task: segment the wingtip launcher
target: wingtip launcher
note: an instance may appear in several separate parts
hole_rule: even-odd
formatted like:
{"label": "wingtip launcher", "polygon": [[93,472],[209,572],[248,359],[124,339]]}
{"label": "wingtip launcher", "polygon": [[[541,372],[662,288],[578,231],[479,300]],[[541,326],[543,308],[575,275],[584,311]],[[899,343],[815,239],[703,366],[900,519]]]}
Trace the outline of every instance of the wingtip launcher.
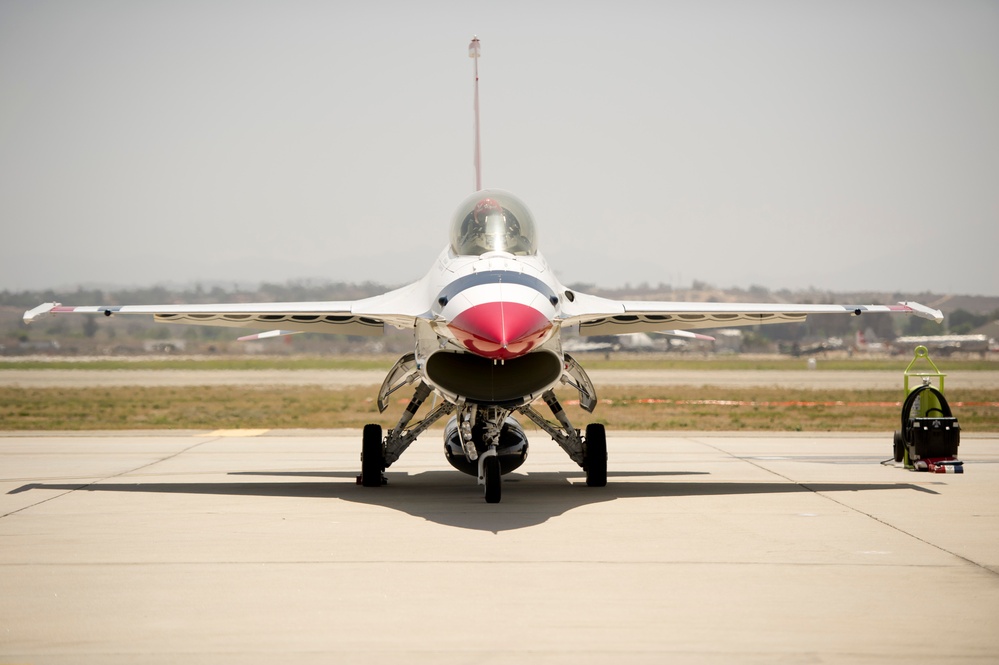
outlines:
{"label": "wingtip launcher", "polygon": [[61,304],[56,302],[51,302],[47,303],[44,303],[24,313],[23,318],[25,324],[30,324],[37,319],[51,314],[54,309],[61,306]]}
{"label": "wingtip launcher", "polygon": [[944,316],[941,310],[931,308],[916,302],[903,301],[898,304],[910,309],[915,314],[924,318],[933,320],[937,323],[943,323]]}

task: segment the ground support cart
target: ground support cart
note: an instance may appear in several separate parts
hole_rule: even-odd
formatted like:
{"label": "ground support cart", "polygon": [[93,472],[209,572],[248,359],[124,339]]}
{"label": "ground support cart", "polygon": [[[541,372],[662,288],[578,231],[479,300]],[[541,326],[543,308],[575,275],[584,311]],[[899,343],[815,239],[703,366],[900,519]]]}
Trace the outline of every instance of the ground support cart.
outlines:
{"label": "ground support cart", "polygon": [[[904,388],[906,396],[901,410],[901,430],[894,432],[894,461],[903,463],[904,467],[911,470],[938,473],[963,473],[963,463],[956,458],[960,439],[960,426],[956,417],[954,417],[943,393],[945,376],[930,359],[926,347],[919,346],[904,373]],[[933,371],[916,371],[915,366],[922,359]],[[911,378],[919,379],[920,385],[910,389]],[[934,378],[938,381],[936,387],[931,383]]]}

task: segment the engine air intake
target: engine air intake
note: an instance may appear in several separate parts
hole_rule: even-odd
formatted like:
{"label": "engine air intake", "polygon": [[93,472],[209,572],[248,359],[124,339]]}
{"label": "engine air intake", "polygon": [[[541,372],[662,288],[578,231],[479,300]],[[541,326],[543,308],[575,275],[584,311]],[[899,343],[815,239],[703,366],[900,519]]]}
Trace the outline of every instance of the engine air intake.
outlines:
{"label": "engine air intake", "polygon": [[445,352],[434,353],[427,361],[426,369],[429,379],[445,391],[465,396],[471,402],[488,404],[525,403],[525,398],[531,397],[548,388],[560,378],[563,366],[555,354],[545,351],[539,351],[498,363],[493,360],[468,353]]}

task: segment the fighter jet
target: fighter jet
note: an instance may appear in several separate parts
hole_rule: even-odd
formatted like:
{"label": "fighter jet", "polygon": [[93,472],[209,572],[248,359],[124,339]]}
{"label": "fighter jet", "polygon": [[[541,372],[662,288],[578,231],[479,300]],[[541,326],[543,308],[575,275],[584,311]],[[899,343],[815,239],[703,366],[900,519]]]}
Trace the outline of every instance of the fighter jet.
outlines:
{"label": "fighter jet", "polygon": [[[606,486],[608,452],[604,425],[595,422],[579,430],[567,416],[554,392],[562,384],[578,391],[581,407],[591,414],[598,402],[595,388],[581,365],[563,349],[562,332],[574,326],[582,336],[655,332],[690,338],[706,337],[693,330],[803,321],[811,314],[907,313],[942,321],[942,313],[911,301],[890,305],[699,303],[656,301],[620,301],[585,294],[561,285],[540,251],[537,223],[526,204],[509,191],[482,188],[478,133],[478,39],[473,39],[468,52],[475,62],[475,190],[460,203],[451,218],[449,241],[422,280],[378,296],[352,301],[129,306],[67,306],[48,302],[24,313],[26,323],[45,315],[72,313],[152,316],[157,322],[221,326],[264,330],[239,339],[256,339],[307,332],[378,336],[389,326],[412,332],[414,349],[397,360],[378,391],[377,404],[382,413],[390,406],[389,396],[406,388],[412,393],[406,409],[386,433],[379,423],[363,427],[359,484],[372,489],[384,485],[384,473],[425,430],[445,416],[444,453],[454,468],[478,478],[488,503],[501,501],[502,476],[520,467],[527,459],[528,438],[514,415],[525,417],[547,433],[584,471],[588,487]],[[435,395],[434,406],[417,422],[412,421],[425,401]]]}

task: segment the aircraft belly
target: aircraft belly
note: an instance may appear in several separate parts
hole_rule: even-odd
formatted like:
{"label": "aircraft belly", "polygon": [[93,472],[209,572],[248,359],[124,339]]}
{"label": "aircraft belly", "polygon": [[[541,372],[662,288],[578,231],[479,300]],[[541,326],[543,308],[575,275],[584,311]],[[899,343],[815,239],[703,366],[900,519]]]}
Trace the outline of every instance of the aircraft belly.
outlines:
{"label": "aircraft belly", "polygon": [[[506,474],[520,467],[526,460],[528,453],[528,441],[523,429],[515,419],[508,417],[504,422],[500,432],[496,450],[502,474]],[[478,461],[469,459],[466,455],[458,431],[457,417],[452,417],[445,427],[444,435],[445,453],[446,459],[455,469],[472,476],[478,475]],[[485,450],[481,443],[475,446]],[[473,437],[477,434],[473,432]]]}

